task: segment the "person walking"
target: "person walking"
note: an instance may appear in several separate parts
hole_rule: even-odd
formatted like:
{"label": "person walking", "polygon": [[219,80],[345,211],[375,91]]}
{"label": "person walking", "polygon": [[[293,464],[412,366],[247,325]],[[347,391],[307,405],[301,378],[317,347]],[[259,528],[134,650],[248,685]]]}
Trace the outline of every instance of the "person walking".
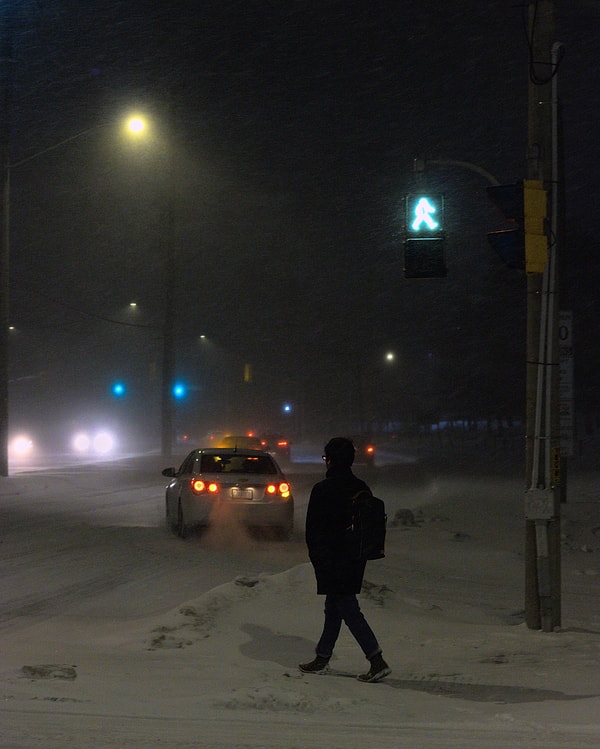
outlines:
{"label": "person walking", "polygon": [[305,673],[320,674],[326,671],[343,623],[347,626],[370,663],[370,669],[357,677],[362,682],[376,682],[390,674],[391,670],[383,658],[381,648],[374,633],[360,609],[357,597],[361,590],[366,565],[366,561],[356,561],[350,558],[345,548],[345,532],[350,522],[350,500],[357,492],[369,489],[366,483],[354,475],[351,468],[354,461],[355,451],[352,441],[343,437],[334,437],[325,446],[323,458],[326,464],[326,478],[313,486],[307,510],[305,536],[309,557],[314,569],[317,586],[317,595],[325,595],[324,627],[316,649],[316,657],[310,662],[299,664],[299,669]]}

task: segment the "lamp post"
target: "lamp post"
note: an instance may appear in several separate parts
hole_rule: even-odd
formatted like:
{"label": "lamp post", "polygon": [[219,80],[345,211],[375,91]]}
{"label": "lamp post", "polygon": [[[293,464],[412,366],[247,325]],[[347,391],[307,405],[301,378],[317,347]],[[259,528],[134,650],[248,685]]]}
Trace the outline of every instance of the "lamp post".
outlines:
{"label": "lamp post", "polygon": [[10,158],[10,136],[14,72],[13,39],[13,14],[5,7],[2,14],[3,32],[0,43],[0,218],[0,476],[8,476],[8,371],[9,317],[9,224],[10,172],[9,168]]}
{"label": "lamp post", "polygon": [[[10,179],[12,170],[59,148],[86,135],[114,124],[113,122],[104,122],[83,130],[44,149],[15,162],[10,162],[10,147],[8,115],[10,108],[5,106],[0,114],[0,173],[2,183],[0,187],[0,401],[0,476],[9,476],[8,456],[9,428],[9,394],[8,390],[9,366],[9,274],[10,252]],[[138,115],[128,118],[125,122],[125,128],[129,134],[140,135],[145,129],[145,121]],[[5,73],[0,84],[0,92],[7,101],[11,87]]]}
{"label": "lamp post", "polygon": [[[174,405],[175,347],[174,334],[176,314],[175,307],[176,260],[175,241],[175,208],[174,193],[176,185],[174,175],[175,167],[172,148],[169,144],[166,160],[163,209],[161,213],[160,249],[164,262],[165,289],[162,334],[163,341],[162,352],[160,411],[161,415],[160,443],[161,442],[161,458],[167,462],[171,459],[173,439]],[[125,126],[129,136],[147,141],[148,137],[149,123],[144,115],[135,114],[126,119]]]}
{"label": "lamp post", "polygon": [[0,168],[2,172],[0,219],[1,223],[0,232],[0,476],[8,477],[8,366],[9,326],[9,213],[10,179],[8,142],[3,133],[0,145]]}
{"label": "lamp post", "polygon": [[175,223],[173,199],[169,195],[165,211],[162,240],[165,263],[165,277],[166,283],[164,304],[162,366],[161,393],[161,456],[167,462],[171,459],[173,437],[174,395],[171,389],[173,384],[175,368],[175,344],[174,340],[175,314],[175,263],[174,228]]}

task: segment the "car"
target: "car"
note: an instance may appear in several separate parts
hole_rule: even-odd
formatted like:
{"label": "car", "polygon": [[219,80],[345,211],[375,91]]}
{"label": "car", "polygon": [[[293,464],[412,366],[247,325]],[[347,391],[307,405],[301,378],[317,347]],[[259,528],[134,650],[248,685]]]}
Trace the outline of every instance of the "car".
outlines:
{"label": "car", "polygon": [[221,448],[228,448],[261,450],[263,449],[261,441],[259,438],[253,436],[243,435],[225,435],[227,436],[220,438],[215,446]]}
{"label": "car", "polygon": [[351,438],[355,448],[355,455],[354,464],[362,464],[374,467],[376,450],[375,445],[371,438],[365,435],[356,435]]}
{"label": "car", "polygon": [[275,530],[279,538],[286,539],[292,536],[294,519],[294,500],[290,485],[274,458],[266,452],[251,449],[223,448],[195,448],[186,457],[179,468],[165,468],[161,473],[170,479],[166,489],[166,524],[181,537],[185,538],[190,528],[207,526],[221,518],[232,517],[251,527],[268,527]]}
{"label": "car", "polygon": [[278,458],[289,462],[291,458],[291,447],[290,442],[287,438],[280,434],[262,434],[260,440],[262,449]]}

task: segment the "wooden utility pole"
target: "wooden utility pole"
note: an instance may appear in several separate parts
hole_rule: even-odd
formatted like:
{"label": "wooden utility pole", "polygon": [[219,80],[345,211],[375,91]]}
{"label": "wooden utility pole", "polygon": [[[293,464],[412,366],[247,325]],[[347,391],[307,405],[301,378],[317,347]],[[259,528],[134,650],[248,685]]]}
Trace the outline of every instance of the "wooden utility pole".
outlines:
{"label": "wooden utility pole", "polygon": [[547,196],[556,194],[556,148],[553,139],[555,109],[553,105],[553,82],[557,66],[553,56],[555,28],[555,0],[528,0],[529,75],[528,92],[528,163],[524,194],[527,285],[527,343],[526,420],[527,434],[526,455],[525,546],[525,617],[528,628],[552,631],[561,624],[560,501],[560,430],[558,400],[559,353],[558,336],[558,248],[555,234],[549,231],[548,210],[556,210],[555,200],[548,201]]}
{"label": "wooden utility pole", "polygon": [[8,383],[9,375],[9,268],[10,246],[9,226],[10,210],[10,141],[14,72],[12,21],[10,5],[6,3],[0,18],[0,197],[0,476],[8,477],[9,403]]}

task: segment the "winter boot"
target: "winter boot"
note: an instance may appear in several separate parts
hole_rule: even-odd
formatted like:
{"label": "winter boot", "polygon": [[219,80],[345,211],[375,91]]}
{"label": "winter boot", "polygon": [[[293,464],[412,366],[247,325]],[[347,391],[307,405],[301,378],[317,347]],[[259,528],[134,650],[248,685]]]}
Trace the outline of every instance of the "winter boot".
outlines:
{"label": "winter boot", "polygon": [[318,674],[322,674],[326,672],[328,666],[329,658],[324,657],[317,655],[313,661],[307,663],[299,664],[299,668],[302,672],[307,673]]}
{"label": "winter boot", "polygon": [[370,659],[370,668],[368,672],[357,676],[357,680],[364,682],[376,682],[391,674],[391,669],[385,661],[380,653],[379,653]]}

